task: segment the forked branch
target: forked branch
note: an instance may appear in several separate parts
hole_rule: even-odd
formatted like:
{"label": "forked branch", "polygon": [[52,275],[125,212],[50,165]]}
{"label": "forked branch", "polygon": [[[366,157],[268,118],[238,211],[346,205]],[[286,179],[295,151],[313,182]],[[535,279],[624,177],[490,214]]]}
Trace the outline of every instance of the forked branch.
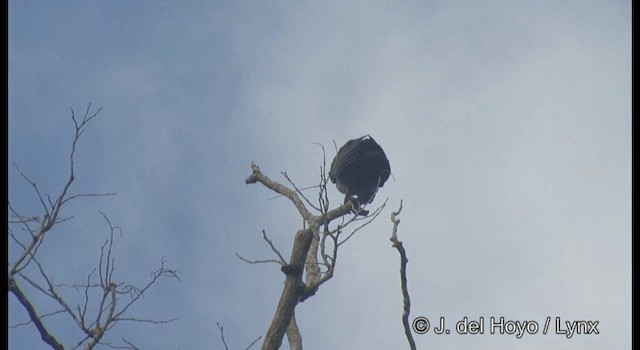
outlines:
{"label": "forked branch", "polygon": [[[69,174],[60,191],[54,198],[46,194],[15,164],[13,165],[20,175],[32,188],[43,212],[38,215],[24,215],[9,202],[8,236],[16,249],[15,260],[8,262],[8,292],[15,296],[27,313],[29,320],[17,323],[15,327],[34,324],[44,342],[53,349],[63,349],[61,342],[52,335],[45,326],[45,320],[59,314],[67,314],[85,335],[73,348],[91,349],[99,343],[108,347],[136,349],[128,340],[123,339],[124,345],[115,345],[103,342],[104,334],[121,321],[129,321],[160,324],[174,320],[153,320],[126,316],[128,311],[159,279],[167,277],[179,279],[177,271],[166,268],[166,260],[162,258],[159,269],[152,273],[150,281],[141,288],[121,282],[116,282],[114,273],[115,259],[113,254],[114,232],[120,232],[119,228],[112,225],[107,216],[101,213],[109,226],[109,236],[101,247],[98,265],[87,277],[85,284],[66,284],[54,283],[53,274],[44,270],[51,267],[39,259],[37,253],[43,242],[55,225],[71,218],[61,216],[62,208],[71,201],[81,197],[108,196],[116,193],[72,193],[71,188],[75,179],[75,160],[78,143],[88,124],[100,114],[102,107],[91,113],[91,104],[89,104],[82,118],[77,118],[72,108],[71,117],[74,127],[74,135],[69,156]],[[49,313],[39,313],[32,302],[26,295],[26,288],[32,288],[36,293],[40,293],[58,307],[57,311]],[[71,288],[84,295],[83,301],[78,302],[67,300],[62,288]],[[35,271],[35,276],[28,275],[30,271]],[[128,296],[128,300],[121,296]]]}
{"label": "forked branch", "polygon": [[[259,260],[253,261],[237,256],[248,263],[279,262],[282,266],[282,271],[286,274],[285,285],[276,312],[266,335],[262,348],[264,350],[278,349],[287,331],[290,348],[295,349],[301,348],[301,337],[293,316],[296,305],[316,293],[320,285],[330,279],[333,275],[339,246],[350,238],[353,234],[376,218],[384,206],[380,206],[371,216],[356,216],[345,221],[344,216],[353,212],[352,204],[348,201],[335,209],[329,210],[329,202],[327,192],[328,181],[325,171],[324,162],[321,172],[320,190],[318,200],[319,207],[311,205],[309,199],[303,198],[314,210],[319,211],[319,215],[313,215],[299,196],[300,192],[297,188],[293,190],[271,179],[262,173],[256,163],[251,164],[252,174],[245,180],[246,184],[260,183],[280,195],[287,197],[294,205],[304,220],[306,228],[296,234],[291,258],[288,265],[271,243],[265,238],[273,250],[279,257],[279,261],[273,260]],[[366,221],[343,239],[339,239],[341,234],[349,224],[362,220]],[[334,229],[328,228],[332,221],[341,218],[343,222]],[[320,250],[322,262],[326,268],[324,273],[319,269],[318,252]],[[327,241],[331,241],[333,245],[330,253],[324,248]],[[306,284],[302,279],[306,267]],[[285,175],[288,181],[293,184],[292,180]]]}

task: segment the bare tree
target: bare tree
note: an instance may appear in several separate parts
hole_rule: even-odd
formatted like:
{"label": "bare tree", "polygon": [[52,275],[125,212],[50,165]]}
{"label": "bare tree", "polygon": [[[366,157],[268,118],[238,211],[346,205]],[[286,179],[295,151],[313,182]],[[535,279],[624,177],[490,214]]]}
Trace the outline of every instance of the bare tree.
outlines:
{"label": "bare tree", "polygon": [[[106,340],[104,336],[120,322],[143,322],[157,324],[170,322],[175,319],[157,320],[147,319],[129,315],[129,309],[162,278],[179,279],[177,270],[167,268],[167,261],[162,257],[159,267],[151,273],[149,281],[138,286],[119,281],[115,274],[115,258],[113,248],[115,241],[114,233],[122,233],[121,229],[113,225],[106,215],[100,212],[105,221],[108,235],[105,241],[96,250],[96,267],[79,283],[60,283],[54,280],[55,264],[42,262],[37,253],[56,226],[72,218],[62,215],[63,208],[70,202],[85,197],[98,197],[114,195],[116,193],[80,193],[72,194],[71,190],[75,179],[75,160],[77,145],[88,124],[98,116],[102,107],[92,113],[90,103],[82,118],[78,121],[72,108],[71,115],[75,131],[69,158],[69,175],[57,197],[43,194],[35,183],[14,164],[15,168],[20,175],[32,188],[41,208],[40,214],[25,214],[8,202],[8,237],[10,244],[9,249],[17,251],[15,260],[8,262],[8,292],[12,294],[28,314],[28,321],[15,323],[9,327],[21,327],[33,324],[42,340],[53,349],[64,349],[63,341],[50,331],[46,324],[51,322],[70,319],[85,336],[72,342],[71,348],[93,349],[98,344],[111,348],[128,349],[138,349],[135,345],[123,337],[117,344]],[[32,293],[40,294],[57,306],[56,311],[47,313],[38,310],[30,295]],[[76,290],[79,300],[68,300],[66,289]]]}
{"label": "bare tree", "polygon": [[[386,202],[367,215],[354,215],[347,219],[347,214],[354,212],[352,204],[347,202],[331,210],[327,192],[326,159],[320,169],[319,191],[316,205],[306,198],[286,173],[282,173],[289,182],[293,189],[274,181],[262,173],[256,164],[251,165],[252,172],[245,182],[247,184],[259,183],[291,201],[303,219],[303,227],[295,234],[292,251],[288,261],[281,255],[263,230],[263,238],[278,258],[269,260],[251,260],[238,256],[242,260],[249,263],[267,263],[272,262],[280,264],[285,277],[285,284],[273,319],[265,336],[262,350],[274,350],[280,347],[286,333],[290,349],[302,349],[302,339],[295,320],[295,308],[301,302],[314,295],[322,284],[332,278],[337,261],[339,248],[357,232],[375,219],[385,206]],[[308,207],[312,208],[315,214]]]}

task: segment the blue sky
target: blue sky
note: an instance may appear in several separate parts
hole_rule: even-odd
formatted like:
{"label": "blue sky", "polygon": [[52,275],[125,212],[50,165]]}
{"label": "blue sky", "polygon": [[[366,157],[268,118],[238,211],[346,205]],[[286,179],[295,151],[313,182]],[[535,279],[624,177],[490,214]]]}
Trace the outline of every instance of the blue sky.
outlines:
{"label": "blue sky", "polygon": [[[225,325],[225,337],[232,348],[243,348],[268,329],[284,278],[277,265],[246,265],[234,253],[256,259],[273,258],[260,233],[263,228],[286,257],[301,221],[291,204],[260,186],[243,184],[253,160],[274,180],[285,181],[280,172],[285,171],[301,186],[317,185],[322,155],[315,142],[331,146],[370,133],[387,152],[394,176],[377,195],[376,204],[388,197],[388,206],[377,220],[342,249],[335,277],[296,310],[306,349],[347,348],[394,349],[406,348],[400,318],[402,310],[397,252],[391,248],[389,213],[404,201],[399,234],[408,251],[412,316],[443,317],[451,324],[463,318],[499,317],[543,323],[546,317],[599,321],[599,335],[565,336],[536,334],[517,339],[512,335],[416,335],[418,347],[558,349],[629,348],[631,343],[631,9],[630,1],[339,2],[79,1],[75,2],[9,1],[9,157],[47,193],[57,195],[65,179],[72,132],[70,108],[81,114],[89,103],[104,109],[80,141],[74,192],[118,192],[116,197],[80,199],[64,209],[75,218],[53,231],[39,254],[57,280],[81,284],[94,265],[108,230],[98,211],[102,211],[125,232],[118,238],[116,275],[126,282],[145,281],[164,255],[181,273],[182,282],[162,281],[130,312],[141,317],[180,318],[169,325],[127,324],[112,329],[109,340],[116,342],[125,337],[144,349],[223,349],[215,322]],[[37,214],[39,204],[31,189],[9,168],[10,202],[25,213]],[[9,349],[43,348],[33,325],[9,330]],[[67,346],[79,338],[70,319],[61,316],[51,327]],[[26,314],[9,297],[9,323],[24,321]],[[340,203],[343,197],[331,187],[331,203]],[[42,309],[54,310],[41,299]]]}

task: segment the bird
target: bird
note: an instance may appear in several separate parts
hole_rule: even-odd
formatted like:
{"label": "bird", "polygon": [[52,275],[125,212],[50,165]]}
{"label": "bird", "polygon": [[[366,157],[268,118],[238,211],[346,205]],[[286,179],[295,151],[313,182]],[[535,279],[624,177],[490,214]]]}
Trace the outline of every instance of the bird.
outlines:
{"label": "bird", "polygon": [[367,211],[360,211],[361,206],[372,202],[379,188],[383,186],[390,176],[391,173],[390,164],[384,151],[380,145],[369,135],[347,141],[338,151],[331,164],[329,173],[329,177],[332,183],[336,184],[338,191],[345,195],[345,203],[349,200],[360,215],[367,215]]}

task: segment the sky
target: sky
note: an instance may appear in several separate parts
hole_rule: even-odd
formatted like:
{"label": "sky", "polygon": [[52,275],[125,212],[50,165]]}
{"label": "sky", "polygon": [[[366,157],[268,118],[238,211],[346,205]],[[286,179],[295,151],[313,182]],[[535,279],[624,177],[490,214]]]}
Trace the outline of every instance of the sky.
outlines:
{"label": "sky", "polygon": [[[450,334],[414,334],[418,348],[618,349],[631,348],[631,1],[333,1],[329,2],[233,1],[9,1],[8,21],[8,184],[10,204],[26,215],[41,212],[36,195],[11,164],[15,164],[51,196],[58,195],[68,175],[68,159],[73,133],[71,114],[104,108],[79,140],[73,193],[118,193],[114,196],[79,198],[63,208],[63,215],[74,218],[56,227],[48,236],[38,255],[57,282],[83,283],[96,265],[109,228],[100,211],[122,230],[114,249],[118,281],[143,285],[164,256],[182,280],[161,280],[129,312],[132,317],[179,320],[168,324],[122,323],[112,329],[105,340],[121,346],[123,337],[144,349],[224,349],[216,323],[223,325],[228,348],[243,349],[268,329],[285,279],[276,264],[249,265],[237,259],[236,253],[250,259],[274,259],[274,254],[262,239],[263,229],[286,258],[302,221],[291,203],[258,184],[245,185],[253,161],[272,179],[285,183],[284,171],[301,187],[318,185],[324,144],[329,163],[337,145],[369,133],[386,150],[393,176],[378,193],[373,205],[388,203],[378,218],[341,247],[335,276],[295,310],[305,349],[408,349],[401,322],[402,308],[398,253],[390,246],[391,214],[403,202],[398,234],[407,251],[411,318],[426,317],[435,328],[443,317]],[[9,330],[9,349],[46,349],[32,324]],[[69,317],[58,315],[47,324],[62,343],[72,348],[81,336]],[[490,334],[491,317],[539,325],[536,334]],[[566,321],[597,321],[598,334],[556,334],[556,319],[564,330]],[[459,334],[454,325],[465,318],[486,323],[484,334]],[[8,298],[10,325],[25,321],[28,316],[12,296]],[[31,288],[27,293],[45,313],[57,308]],[[330,202],[336,207],[344,198],[330,185]],[[82,294],[67,291],[72,304],[82,302]],[[9,242],[9,261],[20,252]],[[552,320],[548,334],[542,334],[545,320]]]}

